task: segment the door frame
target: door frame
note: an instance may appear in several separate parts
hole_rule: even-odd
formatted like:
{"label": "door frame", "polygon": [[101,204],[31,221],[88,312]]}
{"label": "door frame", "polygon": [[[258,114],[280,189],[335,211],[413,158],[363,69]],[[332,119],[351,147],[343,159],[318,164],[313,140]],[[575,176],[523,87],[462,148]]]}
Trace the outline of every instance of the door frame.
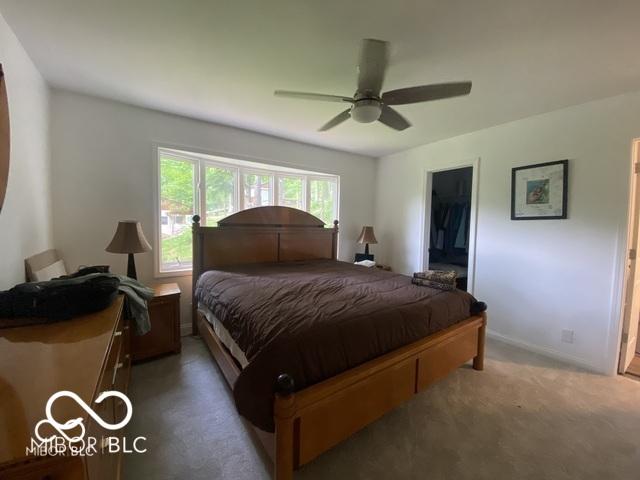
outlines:
{"label": "door frame", "polygon": [[428,270],[429,262],[430,233],[431,221],[432,182],[434,173],[439,172],[469,167],[472,168],[471,200],[470,209],[469,242],[468,260],[467,291],[474,296],[475,286],[476,260],[477,226],[478,194],[479,187],[480,157],[468,160],[432,162],[432,166],[426,167],[423,171],[423,186],[424,184],[422,207],[422,224],[420,256],[419,264],[423,270]]}
{"label": "door frame", "polygon": [[639,260],[636,248],[640,231],[640,180],[640,138],[635,138],[632,143],[632,150],[629,183],[629,197],[627,227],[627,239],[624,257],[625,264],[620,313],[621,317],[621,332],[619,344],[617,368],[618,373],[624,374],[626,370],[626,346],[630,340],[628,336],[633,319],[631,317],[631,308],[633,297],[633,287],[636,267],[635,263]]}

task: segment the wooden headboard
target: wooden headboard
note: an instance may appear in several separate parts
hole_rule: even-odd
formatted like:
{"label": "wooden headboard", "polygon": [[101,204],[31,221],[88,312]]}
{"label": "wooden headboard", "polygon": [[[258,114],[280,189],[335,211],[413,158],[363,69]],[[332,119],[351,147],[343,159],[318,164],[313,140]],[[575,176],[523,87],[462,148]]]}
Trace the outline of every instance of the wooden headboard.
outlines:
{"label": "wooden headboard", "polygon": [[326,228],[323,221],[304,211],[284,206],[266,206],[240,211],[219,221],[217,227],[204,227],[200,225],[200,217],[196,215],[193,219],[193,328],[196,335],[196,318],[197,302],[195,298],[195,285],[200,275],[207,270],[233,265],[268,262],[281,262],[316,259],[337,259],[338,221],[335,219],[333,229]]}

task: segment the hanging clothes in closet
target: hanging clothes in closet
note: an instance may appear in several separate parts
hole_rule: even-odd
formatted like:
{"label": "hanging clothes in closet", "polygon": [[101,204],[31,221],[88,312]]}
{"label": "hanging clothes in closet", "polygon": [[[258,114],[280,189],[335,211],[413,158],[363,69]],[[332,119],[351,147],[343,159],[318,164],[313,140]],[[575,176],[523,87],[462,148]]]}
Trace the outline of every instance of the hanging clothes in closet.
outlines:
{"label": "hanging clothes in closet", "polygon": [[453,253],[457,250],[462,250],[467,251],[468,247],[470,214],[470,205],[468,200],[464,197],[451,201],[441,201],[435,193],[432,198],[432,205],[430,245],[431,249],[441,250],[444,253]]}

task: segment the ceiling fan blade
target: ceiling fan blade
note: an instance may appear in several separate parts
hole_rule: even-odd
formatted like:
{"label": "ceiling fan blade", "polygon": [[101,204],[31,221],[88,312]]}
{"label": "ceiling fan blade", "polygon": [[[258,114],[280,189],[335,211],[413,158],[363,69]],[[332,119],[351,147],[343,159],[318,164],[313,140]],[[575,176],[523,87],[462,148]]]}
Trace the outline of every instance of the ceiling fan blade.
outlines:
{"label": "ceiling fan blade", "polygon": [[358,66],[358,75],[357,92],[369,96],[379,96],[383,83],[389,55],[389,43],[384,41],[372,39],[364,39],[362,42]]}
{"label": "ceiling fan blade", "polygon": [[423,102],[460,96],[469,94],[472,86],[472,82],[454,82],[450,83],[436,84],[412,87],[388,91],[383,94],[381,98],[384,103],[388,105],[402,105]]}
{"label": "ceiling fan blade", "polygon": [[401,131],[411,126],[410,122],[409,122],[401,115],[395,110],[388,106],[383,104],[381,114],[378,120],[382,123],[396,130]]}
{"label": "ceiling fan blade", "polygon": [[322,101],[338,102],[342,102],[353,103],[353,98],[348,97],[333,95],[322,94],[303,92],[288,91],[280,90],[276,90],[273,95],[277,96],[300,99]]}
{"label": "ceiling fan blade", "polygon": [[347,109],[336,116],[320,128],[318,131],[323,132],[328,130],[342,123],[351,117],[350,113],[350,109]]}

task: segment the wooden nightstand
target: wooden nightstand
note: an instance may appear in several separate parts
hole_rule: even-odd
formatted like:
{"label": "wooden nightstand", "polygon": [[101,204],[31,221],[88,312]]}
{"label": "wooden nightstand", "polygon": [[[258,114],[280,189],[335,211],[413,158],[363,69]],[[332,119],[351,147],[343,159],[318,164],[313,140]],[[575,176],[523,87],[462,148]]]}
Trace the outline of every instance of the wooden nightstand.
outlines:
{"label": "wooden nightstand", "polygon": [[134,362],[169,353],[180,353],[181,349],[180,326],[180,287],[175,283],[152,285],[155,292],[154,298],[150,300],[148,304],[151,326],[151,331],[142,336],[131,335],[131,348]]}

